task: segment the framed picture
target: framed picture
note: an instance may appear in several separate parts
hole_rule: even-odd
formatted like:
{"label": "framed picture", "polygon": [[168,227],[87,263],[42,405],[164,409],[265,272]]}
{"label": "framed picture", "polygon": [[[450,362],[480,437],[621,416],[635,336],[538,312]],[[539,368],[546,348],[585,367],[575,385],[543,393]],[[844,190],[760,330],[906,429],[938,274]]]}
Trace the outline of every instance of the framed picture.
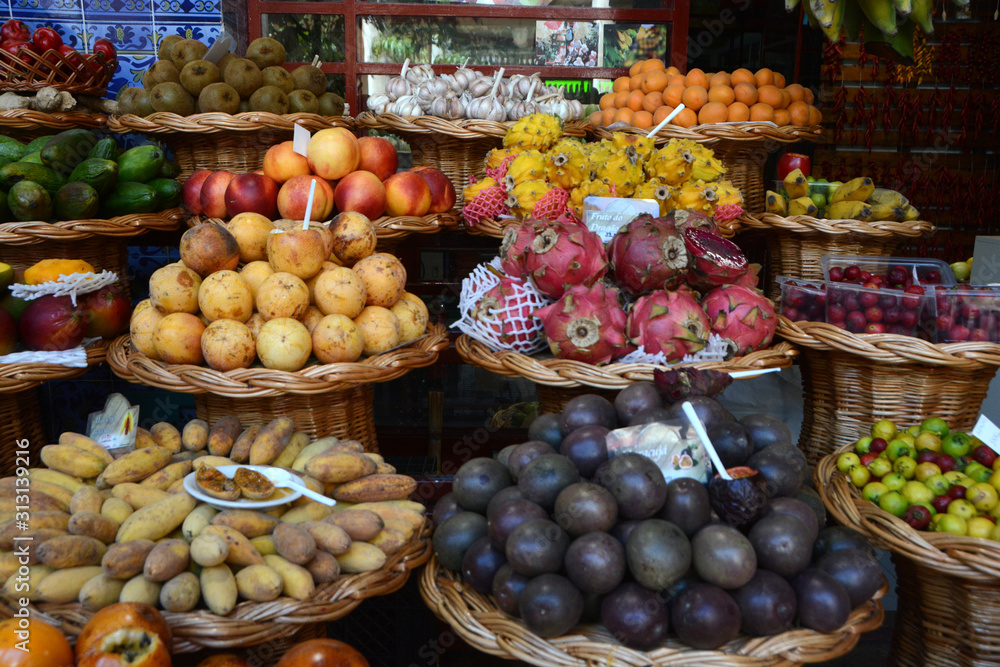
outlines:
{"label": "framed picture", "polygon": [[562,66],[595,67],[599,66],[599,27],[597,22],[539,21],[536,25],[536,64],[540,66]]}

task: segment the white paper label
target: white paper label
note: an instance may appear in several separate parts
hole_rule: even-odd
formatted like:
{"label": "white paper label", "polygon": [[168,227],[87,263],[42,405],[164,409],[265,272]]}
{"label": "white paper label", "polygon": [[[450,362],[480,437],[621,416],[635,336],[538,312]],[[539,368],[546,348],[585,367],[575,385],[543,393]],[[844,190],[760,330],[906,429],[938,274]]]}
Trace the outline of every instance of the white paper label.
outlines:
{"label": "white paper label", "polygon": [[293,151],[305,157],[307,156],[307,147],[311,137],[310,132],[303,127],[296,123],[294,124],[293,137]]}
{"label": "white paper label", "polygon": [[120,456],[134,449],[139,409],[138,406],[131,406],[128,400],[120,394],[115,393],[108,396],[103,410],[90,414],[88,419],[87,436],[102,445],[114,456]]}
{"label": "white paper label", "polygon": [[1000,428],[994,422],[984,415],[980,415],[978,420],[971,434],[977,438],[992,449],[996,453],[1000,454]]}
{"label": "white paper label", "polygon": [[214,42],[205,55],[203,59],[213,63],[213,64],[217,64],[225,54],[229,52],[232,41],[229,37],[224,36]]}
{"label": "white paper label", "polygon": [[610,242],[622,226],[626,225],[634,218],[643,213],[647,213],[655,217],[659,215],[659,205],[657,201],[650,199],[637,199],[589,196],[584,199],[584,223],[592,231],[599,235],[605,243]]}

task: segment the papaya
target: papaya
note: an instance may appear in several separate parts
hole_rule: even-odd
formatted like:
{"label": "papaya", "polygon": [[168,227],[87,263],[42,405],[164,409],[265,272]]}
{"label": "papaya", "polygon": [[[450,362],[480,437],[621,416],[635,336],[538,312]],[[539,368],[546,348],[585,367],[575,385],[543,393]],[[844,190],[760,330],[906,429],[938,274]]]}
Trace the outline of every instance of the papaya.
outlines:
{"label": "papaya", "polygon": [[139,213],[150,213],[159,210],[159,199],[155,190],[145,184],[132,182],[118,182],[110,193],[101,200],[101,211],[108,217],[113,217]]}
{"label": "papaya", "polygon": [[97,214],[99,207],[99,201],[98,192],[85,182],[71,182],[60,188],[53,199],[53,204],[55,216],[58,220],[80,220],[93,218]]}
{"label": "papaya", "polygon": [[165,159],[162,149],[154,145],[144,145],[127,150],[118,157],[119,172],[118,177],[121,182],[145,183],[159,176]]}
{"label": "papaya", "polygon": [[27,146],[18,140],[6,136],[0,135],[0,159],[10,162],[15,162],[21,159],[28,153]]}
{"label": "papaya", "polygon": [[32,181],[25,180],[14,184],[8,192],[8,205],[15,220],[20,221],[49,221],[53,216],[53,203],[52,196],[40,185]]}
{"label": "papaya", "polygon": [[117,144],[113,138],[108,137],[98,141],[87,155],[87,159],[94,159],[115,160],[118,156],[118,148]]}
{"label": "papaya", "polygon": [[51,194],[56,193],[65,183],[65,179],[53,170],[47,166],[22,162],[16,162],[0,167],[0,189],[5,189],[9,191],[12,186],[18,182],[27,180],[36,183]]}
{"label": "papaya", "polygon": [[39,150],[28,154],[27,154],[18,161],[21,162],[41,165],[42,163]]}
{"label": "papaya", "polygon": [[44,164],[60,174],[69,175],[78,164],[85,160],[98,141],[97,137],[90,131],[83,129],[71,129],[60,133],[52,137],[41,150],[41,158]]}
{"label": "papaya", "polygon": [[37,138],[28,143],[26,147],[28,153],[34,152],[38,152],[56,135],[46,135]]}
{"label": "papaya", "polygon": [[112,190],[118,181],[119,167],[115,161],[102,158],[88,158],[79,164],[68,177],[70,182],[81,182],[90,186],[100,195],[106,195]]}
{"label": "papaya", "polygon": [[86,261],[77,259],[43,259],[24,271],[24,282],[30,286],[52,281],[57,281],[60,275],[70,275],[74,273],[95,273],[94,267]]}
{"label": "papaya", "polygon": [[175,207],[180,205],[182,186],[177,180],[170,178],[155,178],[145,184],[154,189],[159,197],[159,206],[161,210]]}
{"label": "papaya", "polygon": [[181,173],[181,167],[174,161],[164,161],[162,168],[161,168],[159,176],[163,178],[175,179],[179,177]]}

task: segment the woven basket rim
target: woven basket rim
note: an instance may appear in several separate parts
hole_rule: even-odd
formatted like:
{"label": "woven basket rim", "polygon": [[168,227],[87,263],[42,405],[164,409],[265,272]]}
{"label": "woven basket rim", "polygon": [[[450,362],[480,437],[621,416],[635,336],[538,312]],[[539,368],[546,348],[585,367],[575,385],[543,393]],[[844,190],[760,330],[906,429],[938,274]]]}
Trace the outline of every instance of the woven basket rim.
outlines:
{"label": "woven basket rim", "polygon": [[337,127],[354,130],[357,124],[351,116],[326,116],[311,113],[277,114],[262,112],[246,112],[231,114],[217,112],[203,113],[184,116],[168,112],[155,112],[145,117],[129,114],[107,117],[107,129],[116,133],[141,132],[159,134],[187,133],[208,134],[227,132],[253,132],[272,129],[292,132],[297,124],[312,132]]}
{"label": "woven basket rim", "polygon": [[666,366],[648,363],[612,363],[600,366],[573,360],[553,358],[542,359],[509,350],[494,352],[489,347],[465,334],[461,334],[456,341],[456,349],[465,362],[506,377],[522,377],[541,385],[566,388],[575,387],[590,387],[598,389],[613,390],[621,389],[639,381],[653,381],[654,371],[686,366],[707,370],[731,371],[744,370],[760,370],[789,367],[798,353],[794,346],[785,342],[778,343],[769,348],[725,362],[704,362]]}
{"label": "woven basket rim", "polygon": [[[80,68],[72,65],[68,59],[56,50],[50,49],[41,54],[25,49],[20,49],[17,56],[6,52],[0,64],[0,91],[37,91],[47,87],[75,94],[93,95],[99,97],[103,96],[117,68],[117,60],[106,60],[99,54],[77,53],[83,64]],[[76,82],[78,73],[82,79],[89,71],[93,80],[81,83]],[[20,55],[25,54],[27,59]]]}
{"label": "woven basket rim", "polygon": [[53,223],[41,221],[1,223],[0,228],[0,243],[8,245],[22,246],[47,242],[65,242],[86,240],[97,237],[108,238],[129,238],[139,236],[151,231],[170,231],[176,229],[180,220],[186,215],[183,209],[176,207],[157,213],[132,214],[105,219],[88,219],[60,221]]}
{"label": "woven basket rim", "polygon": [[449,338],[442,324],[430,324],[425,336],[404,347],[355,362],[310,365],[297,372],[273,370],[257,366],[225,372],[217,371],[205,366],[182,364],[168,364],[153,360],[133,349],[129,333],[113,341],[107,355],[109,364],[115,374],[127,381],[182,393],[208,393],[235,398],[264,397],[288,394],[321,394],[347,389],[362,384],[391,381],[415,369],[435,364],[441,350],[449,346]]}
{"label": "woven basket rim", "polygon": [[995,587],[1000,581],[1000,542],[988,539],[953,535],[949,533],[917,531],[901,519],[881,509],[878,505],[864,499],[858,491],[837,468],[836,459],[842,452],[853,451],[854,443],[848,443],[820,460],[814,472],[816,487],[828,509],[842,525],[854,528],[867,536],[881,548],[913,560],[928,568],[953,576],[981,580],[984,586]]}
{"label": "woven basket rim", "polygon": [[[405,584],[413,570],[427,562],[433,552],[430,524],[426,521],[404,548],[388,557],[384,566],[375,571],[343,576],[332,582],[318,586],[311,599],[303,601],[284,596],[270,602],[241,601],[227,616],[219,616],[207,610],[184,612],[161,611],[174,635],[174,653],[187,653],[207,648],[229,648],[259,644],[294,633],[307,624],[330,622],[344,617],[366,599],[395,592]],[[35,603],[29,606],[34,618],[40,618],[61,629],[65,634],[76,637],[93,614],[78,603],[59,604]],[[5,600],[0,605],[0,616],[10,617],[12,611]]]}
{"label": "woven basket rim", "polygon": [[880,599],[889,590],[886,582],[872,599],[852,611],[846,624],[835,632],[827,634],[801,628],[770,637],[753,638],[742,635],[721,650],[692,650],[671,637],[666,646],[645,652],[613,643],[607,629],[593,625],[579,626],[574,633],[546,641],[528,630],[520,619],[514,619],[498,609],[493,599],[475,592],[460,582],[455,574],[443,569],[433,555],[420,575],[419,585],[423,599],[439,619],[448,624],[464,640],[479,650],[496,656],[523,661],[543,667],[554,665],[587,667],[591,665],[618,667],[693,665],[736,667],[768,667],[827,661],[849,652],[857,643],[861,634],[878,628],[883,622],[884,612]]}
{"label": "woven basket rim", "polygon": [[[462,216],[462,228],[471,235],[492,237],[502,239],[508,227],[519,224],[525,220],[515,218],[498,220],[492,219],[482,221],[477,225],[473,226]],[[745,215],[717,224],[723,238],[733,238],[739,231]]]}
{"label": "woven basket rim", "polygon": [[57,364],[35,363],[0,364],[0,393],[16,393],[31,389],[49,381],[75,378],[85,373],[92,367],[105,361],[111,344],[109,340],[101,339],[86,349],[87,366],[83,368],[70,367]]}
{"label": "woven basket rim", "polygon": [[802,348],[824,352],[833,351],[850,353],[874,362],[890,364],[919,364],[946,367],[956,370],[978,370],[988,366],[1000,366],[1000,344],[987,342],[933,343],[914,337],[892,334],[854,334],[827,323],[817,322],[792,322],[780,314],[776,334]]}
{"label": "woven basket rim", "polygon": [[77,128],[103,128],[107,122],[107,116],[97,113],[74,111],[49,113],[30,109],[11,109],[0,113],[0,128],[9,129],[31,130],[42,129],[57,129],[61,130]]}
{"label": "woven basket rim", "polygon": [[[371,221],[378,239],[384,241],[401,239],[413,234],[433,234],[459,228],[459,217],[453,210],[445,213],[429,214],[422,216],[384,216]],[[220,218],[203,218],[195,214],[187,219],[187,227],[193,227],[199,224],[208,223],[218,224],[224,226],[228,223]]]}
{"label": "woven basket rim", "polygon": [[743,222],[744,226],[754,229],[783,231],[804,234],[812,233],[819,234],[842,235],[848,234],[887,237],[897,236],[909,238],[917,238],[930,235],[936,231],[936,227],[930,222],[919,220],[905,222],[887,221],[878,221],[868,222],[850,219],[833,220],[816,218],[804,215],[782,217],[776,214],[765,212],[756,216],[748,215]]}
{"label": "woven basket rim", "polygon": [[[784,143],[794,143],[802,141],[818,142],[824,137],[823,125],[809,126],[786,126],[778,127],[766,122],[743,122],[741,123],[712,123],[693,126],[689,128],[671,125],[662,128],[655,136],[656,144],[664,143],[672,139],[687,139],[709,145],[725,141],[742,143],[750,147],[769,141]],[[630,126],[612,129],[591,125],[588,121],[588,130],[600,138],[611,138],[614,132],[648,135],[650,131]]]}
{"label": "woven basket rim", "polygon": [[[473,140],[487,138],[503,138],[516,121],[501,122],[476,119],[464,119],[452,121],[432,116],[405,117],[390,113],[375,114],[370,111],[365,111],[357,116],[356,121],[360,128],[389,130],[394,132],[414,134],[443,134],[454,140]],[[589,125],[586,121],[566,121],[563,128],[564,136],[584,136]]]}

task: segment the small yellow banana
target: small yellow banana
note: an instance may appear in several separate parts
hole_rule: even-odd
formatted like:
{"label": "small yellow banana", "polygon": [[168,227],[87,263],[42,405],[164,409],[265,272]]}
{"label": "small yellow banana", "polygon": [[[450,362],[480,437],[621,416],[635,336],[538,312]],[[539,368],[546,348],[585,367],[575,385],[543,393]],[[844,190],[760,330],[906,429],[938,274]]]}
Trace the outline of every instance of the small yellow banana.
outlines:
{"label": "small yellow banana", "polygon": [[784,4],[786,12],[790,13],[799,5],[799,0],[785,0]]}
{"label": "small yellow banana", "polygon": [[786,217],[788,209],[786,200],[783,196],[775,192],[768,190],[766,193],[766,210],[767,212]]}
{"label": "small yellow banana", "polygon": [[904,216],[903,221],[911,221],[919,219],[919,211],[911,205],[907,204],[902,208]]}
{"label": "small yellow banana", "polygon": [[869,218],[870,221],[895,220],[898,209],[897,209],[885,204],[873,203],[869,204],[871,211]]}
{"label": "small yellow banana", "polygon": [[843,184],[837,188],[831,196],[830,203],[833,204],[842,201],[852,201],[865,202],[872,194],[874,190],[874,184],[871,178],[867,177],[858,177]]}
{"label": "small yellow banana", "polygon": [[891,0],[858,0],[858,4],[869,21],[873,24],[888,38],[894,37],[897,33],[896,10]]}
{"label": "small yellow banana", "polygon": [[913,0],[892,0],[892,4],[896,12],[899,16],[904,18],[909,17],[913,10]]}
{"label": "small yellow banana", "polygon": [[816,216],[818,210],[815,204],[811,198],[807,196],[789,200],[788,205],[788,214],[793,216],[798,215]]}
{"label": "small yellow banana", "polygon": [[915,21],[926,35],[931,35],[934,31],[932,18],[933,0],[912,0],[912,6],[911,19]]}
{"label": "small yellow banana", "polygon": [[809,184],[801,169],[795,169],[787,174],[784,180],[783,184],[790,200],[809,196]]}
{"label": "small yellow banana", "polygon": [[847,200],[843,200],[830,205],[827,210],[827,218],[837,220],[855,219],[865,221],[869,220],[872,213],[872,207],[863,201]]}
{"label": "small yellow banana", "polygon": [[900,207],[909,203],[908,199],[898,191],[882,188],[875,188],[867,201],[872,204],[880,204],[887,205],[891,207]]}
{"label": "small yellow banana", "polygon": [[831,4],[835,4],[831,17],[831,25],[827,26],[819,25],[830,42],[836,44],[841,41],[841,29],[848,0],[826,0]]}

